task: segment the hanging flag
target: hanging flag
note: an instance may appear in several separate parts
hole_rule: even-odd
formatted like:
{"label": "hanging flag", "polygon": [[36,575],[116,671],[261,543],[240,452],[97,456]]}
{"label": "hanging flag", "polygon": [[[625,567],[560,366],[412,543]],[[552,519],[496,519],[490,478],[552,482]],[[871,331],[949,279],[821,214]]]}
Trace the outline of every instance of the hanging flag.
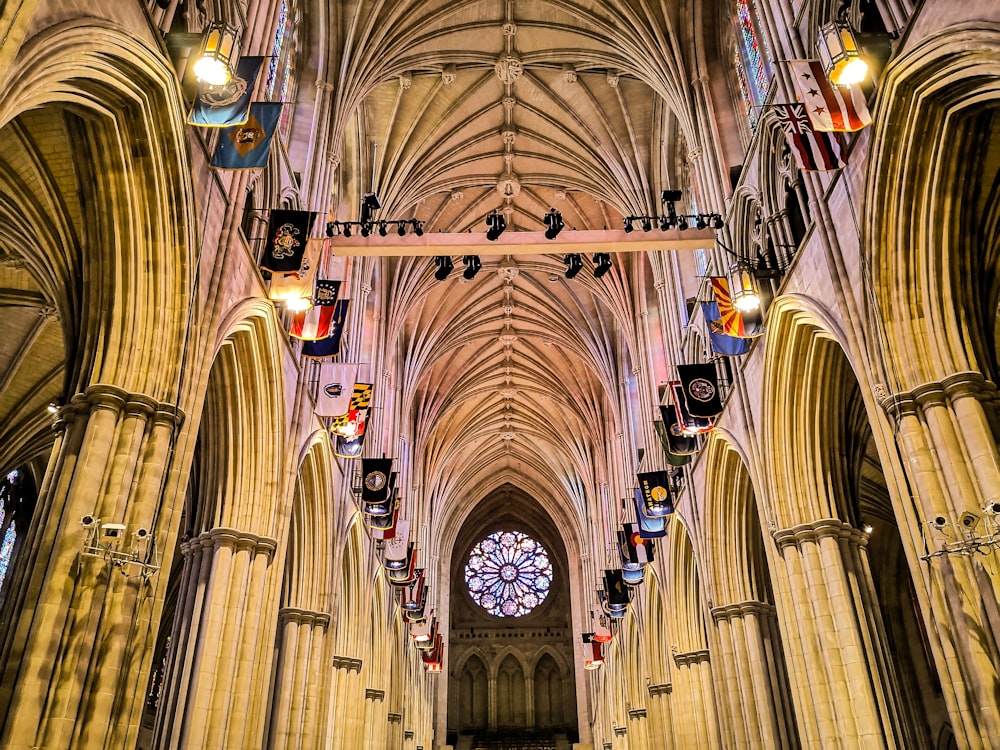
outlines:
{"label": "hanging flag", "polygon": [[416,574],[413,583],[402,589],[401,600],[401,608],[405,611],[415,611],[421,609],[421,592],[426,596],[424,583],[425,573],[424,569],[421,568],[416,570]]}
{"label": "hanging flag", "polygon": [[678,381],[670,381],[669,386],[680,426],[683,432],[689,435],[695,435],[710,431],[714,426],[714,419],[706,417],[696,417],[690,413],[682,383]]}
{"label": "hanging flag", "polygon": [[274,209],[270,213],[264,251],[260,267],[274,273],[297,273],[301,271],[314,214],[306,211],[286,210]]}
{"label": "hanging flag", "polygon": [[337,312],[337,298],[341,281],[317,279],[313,299],[313,308],[296,312],[293,317],[291,327],[289,332],[291,336],[305,340],[315,340],[328,338],[332,332]]}
{"label": "hanging flag", "polygon": [[723,407],[718,386],[718,376],[715,365],[711,363],[677,365],[677,368],[689,413],[694,417],[710,418],[720,415]]}
{"label": "hanging flag", "polygon": [[667,471],[657,470],[657,471],[637,473],[638,490],[641,494],[642,503],[646,510],[646,515],[653,517],[660,517],[668,515],[674,511],[673,499],[669,489],[669,475]]}
{"label": "hanging flag", "polygon": [[599,668],[604,665],[604,659],[600,642],[592,641],[591,649],[585,649],[586,656],[584,663],[585,669],[592,670]]}
{"label": "hanging flag", "polygon": [[415,647],[420,651],[433,649],[438,636],[438,623],[436,617],[431,617],[426,628],[422,627],[415,633],[410,633],[413,637]]}
{"label": "hanging flag", "polygon": [[344,324],[349,306],[350,299],[336,300],[333,310],[333,314],[329,329],[330,333],[326,338],[314,340],[303,340],[302,349],[302,356],[321,359],[339,355]]}
{"label": "hanging flag", "polygon": [[235,73],[227,84],[221,86],[201,85],[187,120],[188,124],[200,127],[227,127],[245,124],[249,118],[249,109],[254,88],[264,57],[246,56],[239,59]]}
{"label": "hanging flag", "polygon": [[380,515],[370,515],[369,520],[372,538],[384,540],[390,539],[395,536],[395,527],[401,504],[397,498],[391,498],[389,504],[390,512]]}
{"label": "hanging flag", "polygon": [[701,303],[703,315],[708,325],[711,348],[714,353],[726,356],[737,356],[747,353],[750,348],[750,341],[745,338],[740,338],[726,334],[718,304],[714,301]]}
{"label": "hanging flag", "polygon": [[366,410],[359,413],[359,418],[356,423],[356,432],[351,436],[347,436],[340,434],[336,434],[336,445],[334,449],[335,455],[342,458],[355,458],[359,456],[363,447],[366,430],[368,412]]}
{"label": "hanging flag", "polygon": [[686,465],[690,460],[690,456],[699,451],[699,442],[696,435],[686,431],[678,416],[677,407],[673,404],[659,406],[666,430],[668,443],[668,451],[671,456],[680,457],[687,457],[689,461],[670,461],[671,465],[678,466]]}
{"label": "hanging flag", "polygon": [[638,524],[627,523],[623,525],[623,530],[626,534],[628,547],[627,550],[630,562],[644,565],[654,561],[654,544],[652,540],[642,536],[640,529]]}
{"label": "hanging flag", "polygon": [[388,498],[390,486],[389,476],[390,477],[393,459],[384,457],[380,458],[365,458],[361,459],[362,485],[362,502],[375,504],[385,502]]}
{"label": "hanging flag", "polygon": [[630,557],[629,544],[628,536],[623,528],[616,530],[617,544],[623,574],[623,578],[627,578],[627,573],[632,572],[639,571],[644,567],[640,563],[632,561]]}
{"label": "hanging flag", "polygon": [[643,494],[641,488],[635,488],[633,496],[640,536],[646,539],[660,538],[666,535],[666,516],[654,516],[649,513],[645,506],[643,499]]}
{"label": "hanging flag", "polygon": [[789,65],[792,75],[793,83],[799,98],[803,103],[814,130],[823,131],[849,132],[859,130],[871,124],[872,118],[867,107],[865,96],[859,86],[834,86],[829,80],[819,60],[790,60]]}
{"label": "hanging flag", "polygon": [[611,642],[613,635],[605,616],[592,612],[591,615],[593,623],[594,631],[591,635],[593,641],[600,643]]}
{"label": "hanging flag", "polygon": [[820,132],[813,129],[805,113],[804,104],[776,104],[775,106],[777,119],[784,132],[788,144],[794,155],[800,169],[807,171],[833,171],[846,167],[846,156],[840,135]]}
{"label": "hanging flag", "polygon": [[358,367],[357,364],[347,364],[322,361],[319,368],[319,387],[318,396],[315,412],[319,417],[348,417],[351,395],[353,391]]}
{"label": "hanging flag", "polygon": [[406,567],[402,568],[387,568],[386,573],[390,584],[397,587],[403,586],[412,583],[416,574],[416,563],[418,550],[411,544],[409,549]]}
{"label": "hanging flag", "polygon": [[632,569],[622,569],[622,579],[625,584],[630,587],[638,586],[644,582],[644,577],[645,567],[640,565]]}
{"label": "hanging flag", "polygon": [[624,583],[621,569],[614,570],[608,569],[604,571],[605,589],[607,595],[607,601],[609,606],[612,610],[625,607],[629,604],[630,598],[630,594]]}
{"label": "hanging flag", "polygon": [[[684,466],[691,462],[691,455],[697,451],[697,440],[691,438],[693,447],[689,453],[676,453],[666,421],[662,420],[654,420],[654,427],[660,440],[661,446],[665,457],[668,464],[672,466]],[[678,436],[682,436],[685,441],[690,438],[683,437],[678,427]],[[661,415],[663,415],[665,407],[660,405]],[[674,418],[674,424],[676,427],[676,418]]]}
{"label": "hanging flag", "polygon": [[407,546],[409,541],[410,520],[398,520],[396,524],[396,532],[395,536],[392,540],[388,540],[385,546],[385,565],[387,568],[393,565],[401,567],[406,565]]}
{"label": "hanging flag", "polygon": [[272,301],[304,301],[306,307],[311,306],[314,291],[317,269],[321,261],[325,240],[315,239],[308,240],[300,269],[294,273],[273,273],[267,294]]}
{"label": "hanging flag", "polygon": [[369,383],[355,383],[352,394],[350,404],[350,410],[357,410],[369,408],[372,396],[373,384]]}
{"label": "hanging flag", "polygon": [[221,131],[211,163],[212,168],[229,170],[260,169],[266,165],[272,140],[282,108],[282,103],[270,103],[256,102],[251,104],[249,116],[245,124],[226,128]]}
{"label": "hanging flag", "polygon": [[759,308],[751,311],[742,312],[733,306],[729,285],[729,279],[724,276],[711,278],[712,287],[723,328],[725,335],[741,338],[751,338],[759,336],[765,332],[763,319]]}

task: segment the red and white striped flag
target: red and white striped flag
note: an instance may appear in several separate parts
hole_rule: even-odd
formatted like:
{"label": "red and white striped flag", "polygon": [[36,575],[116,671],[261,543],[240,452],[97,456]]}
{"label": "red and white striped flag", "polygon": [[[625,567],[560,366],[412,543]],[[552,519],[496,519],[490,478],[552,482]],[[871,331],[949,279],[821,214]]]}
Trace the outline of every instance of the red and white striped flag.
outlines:
{"label": "red and white striped flag", "polygon": [[846,165],[840,136],[814,130],[805,112],[804,104],[779,104],[775,106],[777,118],[800,168],[807,171],[832,171],[842,168]]}
{"label": "red and white striped flag", "polygon": [[859,86],[836,86],[831,84],[819,62],[810,60],[791,60],[789,64],[795,88],[814,130],[824,132],[849,132],[859,130],[871,124],[872,118],[867,107],[865,97]]}
{"label": "red and white striped flag", "polygon": [[322,280],[316,280],[313,301],[313,308],[295,313],[289,333],[294,337],[305,340],[315,340],[327,338],[332,332],[335,319],[336,302],[339,293],[340,281]]}

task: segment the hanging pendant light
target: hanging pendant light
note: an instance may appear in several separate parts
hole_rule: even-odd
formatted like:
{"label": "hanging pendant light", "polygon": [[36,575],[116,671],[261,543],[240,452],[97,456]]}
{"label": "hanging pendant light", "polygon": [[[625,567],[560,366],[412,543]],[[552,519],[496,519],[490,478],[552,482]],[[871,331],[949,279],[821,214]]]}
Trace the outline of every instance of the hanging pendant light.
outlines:
{"label": "hanging pendant light", "polygon": [[233,74],[234,65],[238,52],[238,30],[225,22],[213,21],[206,27],[197,59],[193,67],[196,78],[202,83],[213,86],[223,86],[228,84]]}
{"label": "hanging pendant light", "polygon": [[817,42],[817,50],[820,61],[831,83],[842,86],[850,86],[861,82],[868,73],[868,63],[862,58],[860,48],[854,31],[845,20],[835,20],[822,25]]}
{"label": "hanging pendant light", "polygon": [[749,312],[759,308],[761,302],[756,280],[750,267],[741,262],[736,268],[733,274],[732,297],[734,307],[743,312]]}

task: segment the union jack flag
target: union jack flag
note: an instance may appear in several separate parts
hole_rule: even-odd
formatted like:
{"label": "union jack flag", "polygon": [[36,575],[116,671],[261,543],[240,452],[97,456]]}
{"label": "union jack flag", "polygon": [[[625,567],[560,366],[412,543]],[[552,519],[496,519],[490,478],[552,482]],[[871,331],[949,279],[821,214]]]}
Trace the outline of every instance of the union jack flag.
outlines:
{"label": "union jack flag", "polygon": [[807,171],[832,171],[843,168],[846,164],[842,137],[837,134],[831,134],[814,130],[802,104],[775,104],[777,118],[800,169]]}

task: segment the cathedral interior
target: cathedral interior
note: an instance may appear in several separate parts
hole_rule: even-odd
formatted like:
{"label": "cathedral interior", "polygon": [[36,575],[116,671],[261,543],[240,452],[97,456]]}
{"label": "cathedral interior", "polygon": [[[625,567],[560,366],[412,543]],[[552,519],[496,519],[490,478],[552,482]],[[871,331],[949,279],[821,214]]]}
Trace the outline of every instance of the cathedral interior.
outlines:
{"label": "cathedral interior", "polygon": [[3,0],[0,24],[0,749],[627,750],[762,748],[989,750],[1000,745],[1000,2],[979,0]]}

